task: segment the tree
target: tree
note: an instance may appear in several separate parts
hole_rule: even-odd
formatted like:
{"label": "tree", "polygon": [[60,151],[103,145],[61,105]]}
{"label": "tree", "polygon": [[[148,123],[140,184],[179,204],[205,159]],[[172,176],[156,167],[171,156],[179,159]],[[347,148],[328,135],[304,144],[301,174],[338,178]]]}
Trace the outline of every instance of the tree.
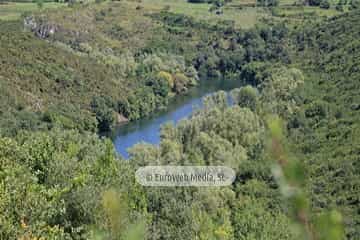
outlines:
{"label": "tree", "polygon": [[189,3],[206,3],[209,1],[207,0],[188,0]]}
{"label": "tree", "polygon": [[320,4],[320,8],[327,9],[331,8],[330,7],[330,2],[327,0],[321,0]]}
{"label": "tree", "polygon": [[257,4],[258,6],[267,7],[271,7],[278,6],[278,2],[279,4],[278,0],[257,0]]}
{"label": "tree", "polygon": [[260,99],[263,109],[271,113],[279,114],[287,119],[290,114],[294,113],[297,109],[296,99],[297,93],[304,82],[304,77],[301,71],[295,68],[278,67],[280,68],[271,69],[270,74],[260,86],[261,91],[261,95]]}
{"label": "tree", "polygon": [[[134,180],[130,166],[117,158],[112,144],[109,140],[105,141],[92,134],[80,134],[76,131],[54,130],[50,132],[23,133],[18,135],[16,141],[6,138],[0,138],[0,229],[0,239],[89,239],[93,231],[93,226],[96,226],[97,235],[106,234],[102,239],[107,239],[114,234],[119,234],[112,229],[115,224],[109,223],[109,212],[118,215],[113,218],[119,218],[126,223],[127,229],[121,229],[121,236],[135,236],[130,230],[136,225],[144,225],[140,220],[144,207],[141,194],[137,185],[133,184]],[[132,206],[126,213],[114,210],[119,209],[116,205],[120,202],[125,206]],[[116,199],[112,198],[113,194],[107,189],[116,189]],[[142,228],[137,228],[138,233],[143,232]],[[115,202],[115,207],[110,204]]]}
{"label": "tree", "polygon": [[115,122],[115,118],[113,108],[112,110],[113,104],[109,98],[103,97],[94,97],[92,100],[91,104],[91,108],[94,113],[95,113],[97,121],[98,121],[98,127],[100,131],[107,131],[111,130]]}
{"label": "tree", "polygon": [[155,75],[157,76],[152,75],[148,76],[147,81],[147,85],[151,87],[152,88],[155,95],[158,95],[162,97],[167,97],[171,89],[169,84],[170,80],[168,77],[164,77],[164,74],[160,75]]}
{"label": "tree", "polygon": [[168,72],[164,71],[160,71],[157,76],[160,78],[166,79],[167,83],[168,82],[170,89],[173,89],[174,87],[174,79],[172,75]]}
{"label": "tree", "polygon": [[227,95],[226,92],[222,91],[218,91],[208,96],[204,97],[203,101],[205,106],[205,108],[209,109],[216,108],[223,109],[227,107],[228,103]]}
{"label": "tree", "polygon": [[321,2],[321,0],[309,0],[309,5],[312,6],[319,6]]}
{"label": "tree", "polygon": [[42,0],[36,0],[36,3],[39,9],[42,9],[44,5],[44,1]]}
{"label": "tree", "polygon": [[231,95],[235,104],[237,104],[241,107],[246,107],[252,110],[253,111],[255,111],[258,106],[259,96],[259,94],[256,88],[253,87],[248,85],[239,89],[235,89],[231,91]]}
{"label": "tree", "polygon": [[289,240],[294,239],[298,239],[299,236],[296,236],[296,232],[292,227],[288,217],[284,214],[276,210],[272,210],[266,207],[264,203],[258,199],[254,199],[246,196],[236,200],[235,204],[237,211],[234,211],[232,215],[233,226],[235,231],[235,239],[243,240],[252,239],[264,239],[268,240],[287,239]]}
{"label": "tree", "polygon": [[336,5],[335,9],[338,11],[343,12],[344,10],[343,6],[344,5],[340,4],[340,2]]}
{"label": "tree", "polygon": [[351,10],[355,9],[359,9],[360,7],[360,1],[358,0],[351,0],[349,9]]}
{"label": "tree", "polygon": [[174,74],[174,87],[176,92],[178,93],[186,91],[189,81],[190,81],[189,78],[182,73],[178,73]]}
{"label": "tree", "polygon": [[311,206],[310,200],[308,198],[307,193],[304,189],[306,185],[305,165],[293,156],[290,155],[291,153],[288,148],[283,121],[276,115],[266,116],[267,128],[270,137],[267,148],[269,160],[274,161],[276,165],[273,171],[274,177],[278,183],[281,192],[286,200],[290,202],[292,216],[299,230],[299,233],[302,238],[309,239],[314,239],[325,240],[329,239],[334,240],[339,240],[344,239],[344,232],[341,213],[335,210],[325,211],[315,216],[313,221],[310,220],[311,218],[310,212]]}

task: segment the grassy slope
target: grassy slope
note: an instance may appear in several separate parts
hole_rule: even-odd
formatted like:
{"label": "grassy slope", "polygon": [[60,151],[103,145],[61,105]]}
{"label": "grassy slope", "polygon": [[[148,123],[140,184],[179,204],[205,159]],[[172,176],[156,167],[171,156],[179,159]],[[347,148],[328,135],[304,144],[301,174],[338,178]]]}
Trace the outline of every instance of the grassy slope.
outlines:
{"label": "grassy slope", "polygon": [[170,33],[164,24],[149,16],[149,14],[158,12],[162,9],[145,8],[137,9],[133,2],[124,1],[80,6],[58,10],[49,10],[35,15],[46,22],[57,25],[58,30],[54,36],[45,41],[35,37],[33,33],[24,31],[21,20],[0,22],[0,67],[1,97],[0,113],[6,113],[14,109],[26,109],[31,112],[39,111],[43,112],[52,106],[56,108],[62,107],[66,111],[71,105],[88,112],[90,102],[93,96],[105,95],[110,97],[115,103],[128,97],[140,87],[144,87],[143,76],[138,78],[133,76],[125,76],[119,72],[118,62],[127,66],[127,61],[123,56],[129,51],[131,56],[144,51],[155,44],[160,48],[169,49],[173,54],[184,55],[184,51],[190,55],[194,54],[194,48],[201,38],[202,30],[198,31],[188,30],[193,33],[184,41],[184,34]]}
{"label": "grassy slope", "polygon": [[[39,10],[38,4],[29,2],[25,3],[25,2],[20,3],[10,2],[8,3],[0,4],[0,20],[15,20],[20,18],[23,13],[30,11],[34,12]],[[48,2],[43,4],[43,9],[52,9],[62,7],[66,5],[64,4],[63,4],[52,2]]]}
{"label": "grassy slope", "polygon": [[[89,101],[89,93],[106,92],[110,95],[116,94],[114,90],[121,90],[121,82],[112,81],[106,80],[114,77],[110,69],[103,65],[97,63],[93,60],[86,57],[82,57],[62,49],[48,42],[35,38],[32,33],[21,31],[22,25],[11,23],[3,23],[1,26],[1,44],[0,48],[2,63],[1,61],[0,75],[3,81],[13,90],[18,92],[13,95],[19,98],[19,102],[25,104],[30,104],[30,108],[36,101],[46,105],[50,103],[61,102],[69,102],[84,103]],[[105,85],[100,80],[108,81]]]}
{"label": "grassy slope", "polygon": [[[263,9],[259,8],[254,8],[250,7],[248,8],[240,9],[233,7],[225,7],[223,13],[224,14],[219,15],[209,12],[210,4],[189,4],[182,0],[166,1],[168,0],[144,0],[141,4],[137,4],[146,8],[156,8],[160,9],[166,6],[170,7],[170,12],[188,15],[193,17],[199,20],[204,20],[208,22],[213,23],[217,21],[223,21],[227,20],[234,21],[236,27],[241,28],[247,29],[255,26],[259,19],[267,15]],[[240,4],[238,1],[234,1],[231,6],[236,6]]]}
{"label": "grassy slope", "polygon": [[[188,50],[195,46],[201,40],[198,31],[192,31],[192,36],[185,41],[180,41],[183,35],[169,33],[163,24],[151,18],[148,14],[160,12],[166,4],[161,0],[155,3],[147,1],[140,3],[129,1],[94,4],[86,7],[66,8],[59,10],[47,10],[40,14],[50,23],[55,23],[60,29],[50,42],[37,39],[32,33],[23,31],[22,23],[18,17],[24,11],[34,11],[34,5],[30,3],[14,3],[0,6],[0,11],[14,13],[18,19],[14,21],[0,22],[0,36],[1,40],[0,51],[2,61],[0,65],[0,79],[2,83],[2,92],[8,92],[17,104],[32,110],[44,110],[50,104],[58,104],[71,103],[83,106],[87,105],[93,95],[106,94],[117,100],[128,93],[130,89],[138,86],[135,79],[125,79],[117,74],[115,70],[108,64],[106,56],[104,61],[100,62],[72,47],[80,43],[84,43],[92,48],[94,55],[104,54],[110,47],[115,58],[128,51],[136,53],[154,44],[167,44],[166,48],[176,51],[180,47],[171,44],[182,44],[181,48]],[[183,1],[171,1],[171,11],[205,19],[211,18],[214,24],[219,20],[230,19],[241,22],[242,17],[249,18],[241,13],[218,16],[208,11],[209,5],[189,4]],[[11,14],[2,16],[7,19],[12,19]],[[244,20],[244,27],[249,27],[253,22],[249,25]],[[141,5],[141,9],[136,9],[137,5]],[[116,27],[117,33],[113,34]],[[191,55],[192,51],[186,51]]]}
{"label": "grassy slope", "polygon": [[[127,86],[119,79],[114,80],[115,77],[111,68],[97,62],[86,55],[73,51],[62,44],[60,45],[38,39],[29,32],[24,32],[21,23],[13,22],[3,22],[1,25],[1,59],[3,59],[0,71],[0,76],[11,84],[16,85],[20,91],[30,92],[44,99],[45,102],[52,101],[46,97],[57,99],[58,95],[63,99],[71,100],[74,97],[79,98],[75,101],[87,101],[86,92],[90,91],[94,92],[101,91],[111,95],[116,91]],[[118,19],[111,19],[100,22],[95,22],[95,15],[102,7],[96,8],[72,9],[65,9],[61,11],[54,11],[49,14],[49,22],[58,22],[64,30],[59,38],[65,42],[78,35],[85,38],[84,41],[88,41],[91,45],[96,46],[100,49],[107,46],[112,47],[122,48],[126,45],[132,48],[143,47],[146,40],[141,31],[145,29],[149,34],[152,30],[146,22],[151,22],[150,18],[143,18],[142,22],[137,21],[134,12],[128,11],[123,11],[128,15],[132,14],[133,18],[124,21],[125,16],[120,13]],[[136,37],[130,39],[123,42],[114,40],[107,36],[104,32],[111,27],[110,21],[118,22],[130,29],[143,25],[142,29],[137,28]],[[70,78],[68,83],[61,84],[56,79],[55,73],[66,75],[61,77]],[[75,79],[83,80],[83,83],[74,83]],[[84,97],[77,94],[84,92]],[[25,97],[26,93],[18,95]],[[117,11],[112,15],[118,15]],[[118,6],[118,10],[123,6]],[[129,45],[131,41],[134,45]],[[79,88],[84,89],[81,92]],[[48,94],[49,96],[41,97]]]}

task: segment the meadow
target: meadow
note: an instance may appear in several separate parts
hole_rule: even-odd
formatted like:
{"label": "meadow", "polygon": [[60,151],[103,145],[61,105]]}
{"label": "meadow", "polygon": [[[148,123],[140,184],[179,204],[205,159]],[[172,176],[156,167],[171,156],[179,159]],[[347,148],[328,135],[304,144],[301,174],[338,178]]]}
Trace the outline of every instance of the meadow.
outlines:
{"label": "meadow", "polygon": [[169,1],[165,0],[144,0],[140,3],[134,2],[131,3],[135,6],[139,5],[143,7],[148,10],[155,10],[166,9],[170,12],[187,15],[196,18],[194,19],[205,21],[209,23],[215,23],[219,21],[234,21],[236,27],[241,28],[248,29],[255,26],[259,18],[266,16],[266,11],[260,8],[246,7],[241,9],[232,7],[224,7],[222,14],[217,14],[209,11],[211,5],[206,3],[188,4],[186,1],[180,0]]}
{"label": "meadow", "polygon": [[[143,8],[143,10],[148,12],[165,10],[173,13],[186,15],[200,21],[204,21],[211,24],[215,24],[220,21],[233,22],[236,28],[247,29],[253,28],[257,24],[264,19],[276,19],[268,8],[260,7],[256,6],[256,1],[250,0],[233,0],[224,6],[220,14],[216,14],[214,11],[210,11],[211,4],[204,3],[190,4],[183,0],[175,0],[171,1],[165,0],[143,0],[141,1],[122,1],[132,8]],[[67,4],[55,2],[44,2],[40,8],[36,2],[2,2],[0,5],[0,20],[15,20],[20,19],[23,14],[30,12],[39,13],[50,9],[54,9],[67,6]],[[289,18],[303,14],[315,14],[319,16],[324,16],[329,17],[340,13],[333,8],[327,9],[320,9],[319,7],[303,6],[294,6],[294,0],[280,0],[278,5],[275,9],[278,16]],[[336,1],[332,1],[332,5],[336,5]],[[103,4],[99,4],[100,8]]]}
{"label": "meadow", "polygon": [[65,6],[64,5],[64,4],[53,2],[46,2],[42,4],[44,5],[40,8],[37,3],[29,2],[4,2],[0,3],[0,20],[14,20],[19,19],[22,15],[23,14],[27,12],[38,12],[47,9],[53,9],[61,7]]}

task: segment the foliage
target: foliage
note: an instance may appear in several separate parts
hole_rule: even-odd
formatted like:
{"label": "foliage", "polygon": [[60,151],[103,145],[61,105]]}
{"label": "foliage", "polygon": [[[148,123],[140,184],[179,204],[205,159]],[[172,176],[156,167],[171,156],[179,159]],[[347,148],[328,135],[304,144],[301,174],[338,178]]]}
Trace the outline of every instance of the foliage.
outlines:
{"label": "foliage", "polygon": [[260,202],[258,200],[247,197],[243,199],[239,199],[235,206],[238,210],[234,212],[234,220],[233,220],[235,227],[235,239],[271,239],[295,239],[296,234],[294,232],[296,231],[291,231],[292,226],[288,224],[288,218],[284,214],[280,212],[276,213],[277,212],[272,213]]}
{"label": "foliage", "polygon": [[[342,224],[342,217],[340,213],[335,210],[316,217],[316,225],[313,225],[310,220],[309,211],[310,203],[303,188],[306,184],[305,179],[305,170],[303,165],[293,157],[289,155],[289,151],[286,147],[283,130],[283,126],[281,120],[276,116],[269,116],[267,120],[270,133],[269,152],[270,158],[277,162],[274,168],[274,175],[279,183],[281,192],[291,203],[292,213],[296,222],[301,230],[301,237],[312,239],[343,239],[344,236]],[[327,213],[329,217],[325,217]]]}
{"label": "foliage", "polygon": [[280,1],[274,0],[258,0],[257,3],[258,6],[269,7],[271,7],[278,6],[279,2]]}
{"label": "foliage", "polygon": [[[144,145],[138,145],[131,150],[130,162],[135,166],[170,164],[177,165],[222,165],[229,166],[240,172],[247,171],[254,173],[249,167],[257,162],[262,154],[262,140],[264,136],[264,129],[258,116],[247,108],[236,106],[229,107],[226,103],[226,96],[225,92],[219,92],[204,99],[205,108],[193,115],[191,119],[182,121],[177,126],[165,125],[161,133],[161,142],[159,147]],[[276,219],[271,215],[276,213],[269,209],[265,210],[266,201],[265,197],[260,199],[264,205],[262,210],[254,206],[254,211],[263,211],[254,216],[244,204],[242,208],[235,203],[241,202],[244,196],[237,196],[237,192],[230,188],[207,189],[197,188],[190,189],[178,188],[164,189],[148,188],[146,192],[150,204],[148,211],[153,217],[152,227],[150,229],[150,235],[158,239],[170,237],[177,238],[183,236],[190,239],[237,239],[242,236],[261,236],[265,235],[276,239],[280,236],[292,236],[285,221],[286,215],[279,223],[279,228],[268,228],[269,219]],[[255,229],[245,228],[246,223],[252,219],[257,222]],[[248,183],[245,175],[237,180],[239,184]],[[264,220],[262,215],[265,211],[269,218]],[[260,174],[253,176],[263,182]],[[266,191],[272,191],[266,186]],[[266,164],[263,160],[260,164]],[[251,190],[246,194],[252,194]],[[174,210],[179,214],[173,214]],[[243,217],[248,214],[248,218]],[[250,226],[255,226],[249,222]]]}
{"label": "foliage", "polygon": [[171,89],[175,88],[174,87],[174,81],[173,76],[169,73],[164,71],[160,71],[157,76],[160,78],[165,79],[167,81],[170,88]]}
{"label": "foliage", "polygon": [[[150,7],[144,3],[126,1],[80,6],[62,11],[44,12],[33,17],[43,26],[56,23],[58,31],[46,41],[37,38],[17,22],[0,22],[0,134],[11,138],[0,137],[0,239],[290,239],[359,239],[359,146],[359,64],[359,25],[360,13],[356,8],[356,1],[351,1],[352,11],[329,19],[300,20],[275,18],[250,30],[239,29],[231,22],[200,21],[197,17],[163,10],[154,3]],[[204,99],[204,108],[176,125],[163,125],[160,145],[139,144],[132,148],[130,161],[124,161],[117,156],[110,140],[88,133],[112,129],[117,112],[132,120],[143,118],[166,105],[171,96],[185,92],[203,78],[202,84],[215,78],[229,77],[245,86],[230,92],[235,105],[228,105],[228,94],[222,91],[211,94]],[[134,173],[138,167],[147,165],[226,165],[236,170],[236,179],[232,186],[220,188],[142,188],[135,182]],[[191,8],[203,7],[208,4],[192,4]],[[321,5],[320,1],[310,1],[310,5]],[[223,1],[215,1],[215,5],[223,5]]]}
{"label": "foliage", "polygon": [[321,7],[319,8],[329,9],[330,7],[330,2],[326,0],[323,0],[321,1],[319,6]]}
{"label": "foliage", "polygon": [[[103,210],[101,196],[106,189],[115,188],[122,192],[131,193],[134,186],[128,180],[132,178],[123,174],[129,173],[129,166],[125,162],[121,162],[116,159],[112,145],[108,140],[101,140],[93,135],[82,135],[74,131],[57,131],[38,133],[25,133],[18,136],[16,140],[5,138],[0,139],[0,156],[1,162],[0,175],[1,191],[0,206],[1,212],[0,219],[1,223],[0,232],[1,239],[32,239],[36,238],[55,239],[68,239],[89,238],[92,230],[92,225],[103,231],[109,231],[110,227],[106,225],[105,216],[107,206]],[[132,198],[128,200],[130,205],[136,207],[136,196],[132,194]],[[138,205],[140,214],[143,206]],[[131,223],[136,220],[130,218]]]}
{"label": "foliage", "polygon": [[278,114],[286,118],[291,114],[295,112],[297,108],[297,99],[296,99],[298,91],[304,81],[303,73],[299,70],[294,68],[289,69],[282,67],[272,70],[270,77],[264,80],[264,82],[259,86],[262,92],[262,101],[264,105],[264,109],[268,112]]}
{"label": "foliage", "polygon": [[44,2],[41,0],[37,0],[36,3],[37,5],[40,9],[43,8]]}
{"label": "foliage", "polygon": [[235,89],[231,91],[231,94],[233,98],[235,103],[239,105],[241,107],[246,107],[252,110],[252,111],[256,111],[257,108],[259,103],[259,94],[256,88],[254,88],[250,86],[246,86],[239,89]]}
{"label": "foliage", "polygon": [[[304,66],[305,75],[304,88],[300,95],[302,99],[300,107],[303,112],[301,117],[296,117],[299,124],[290,130],[289,135],[304,162],[308,167],[311,181],[309,189],[313,211],[317,212],[324,209],[329,211],[319,216],[320,229],[330,223],[339,221],[338,212],[331,213],[331,209],[335,209],[343,215],[344,222],[345,238],[350,239],[358,239],[359,231],[356,202],[358,198],[357,190],[359,186],[357,179],[357,148],[354,144],[359,142],[359,133],[356,129],[359,125],[359,112],[357,107],[359,86],[359,72],[353,67],[358,65],[359,31],[355,30],[359,27],[359,11],[353,11],[344,15],[319,24],[315,24],[305,31],[305,49],[299,53],[298,66]],[[324,233],[321,238],[331,238]],[[335,33],[338,37],[333,39]],[[308,59],[312,59],[310,64]]]}
{"label": "foliage", "polygon": [[319,6],[321,2],[320,0],[310,0],[309,3],[311,6]]}
{"label": "foliage", "polygon": [[99,126],[98,126],[100,131],[109,131],[113,127],[115,120],[114,114],[112,109],[113,105],[113,104],[109,98],[105,97],[94,97],[91,103],[91,107],[93,112],[95,113]]}
{"label": "foliage", "polygon": [[188,0],[189,3],[206,3],[209,1],[207,0]]}

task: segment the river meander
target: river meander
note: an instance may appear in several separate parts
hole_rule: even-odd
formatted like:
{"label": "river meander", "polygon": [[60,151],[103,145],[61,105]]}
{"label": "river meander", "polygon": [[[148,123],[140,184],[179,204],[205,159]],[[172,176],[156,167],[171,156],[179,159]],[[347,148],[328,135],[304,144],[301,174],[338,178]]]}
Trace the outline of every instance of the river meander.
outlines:
{"label": "river meander", "polygon": [[202,80],[198,86],[191,89],[185,94],[177,96],[170,100],[168,107],[164,110],[156,112],[147,118],[133,121],[121,126],[117,127],[112,134],[112,138],[117,152],[125,158],[129,157],[127,150],[131,147],[138,143],[144,142],[152,144],[158,144],[160,140],[160,131],[161,125],[167,122],[172,122],[175,124],[180,120],[189,117],[195,108],[201,108],[202,104],[202,98],[207,95],[220,90],[228,91],[232,89],[240,86],[240,81],[212,80]]}

